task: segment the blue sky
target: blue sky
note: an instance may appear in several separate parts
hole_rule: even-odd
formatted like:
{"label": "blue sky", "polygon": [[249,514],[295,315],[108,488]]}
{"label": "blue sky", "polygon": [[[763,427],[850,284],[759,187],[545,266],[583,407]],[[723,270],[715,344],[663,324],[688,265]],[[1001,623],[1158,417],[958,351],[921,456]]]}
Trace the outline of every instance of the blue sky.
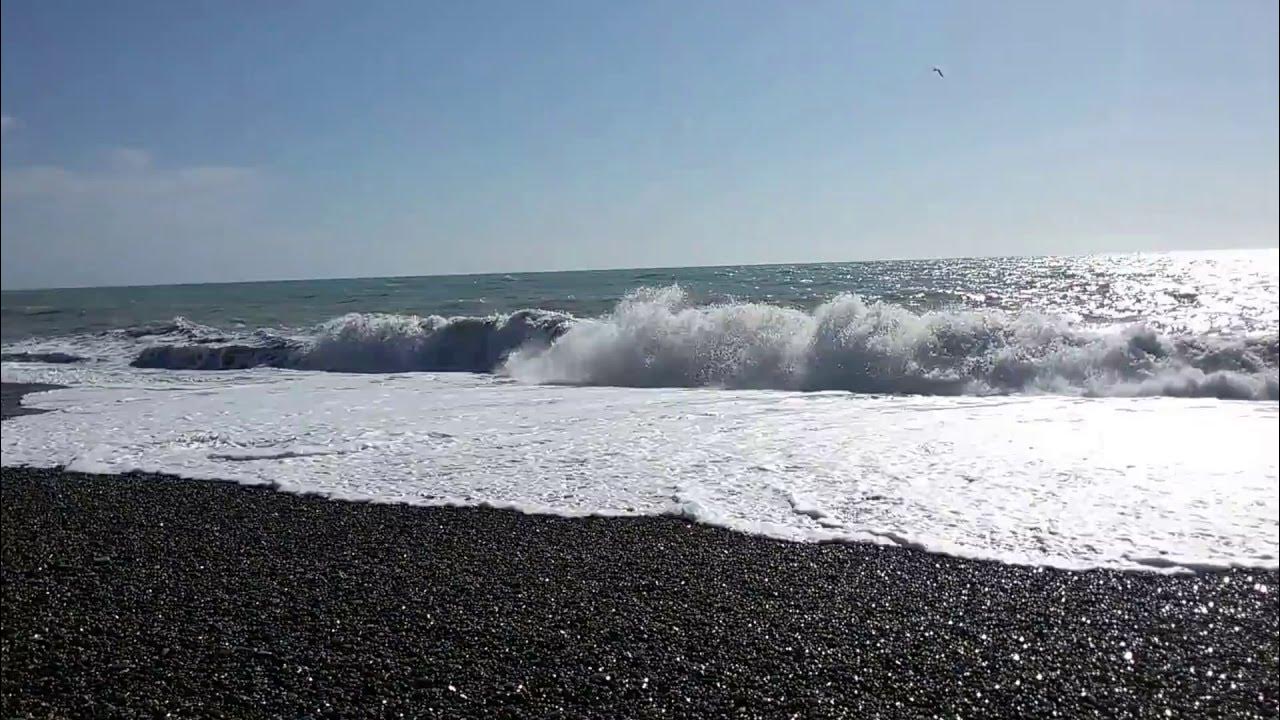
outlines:
{"label": "blue sky", "polygon": [[1276,2],[649,2],[105,2],[5,0],[2,7],[3,278],[4,288],[346,276],[1262,246],[1277,245],[1277,11]]}

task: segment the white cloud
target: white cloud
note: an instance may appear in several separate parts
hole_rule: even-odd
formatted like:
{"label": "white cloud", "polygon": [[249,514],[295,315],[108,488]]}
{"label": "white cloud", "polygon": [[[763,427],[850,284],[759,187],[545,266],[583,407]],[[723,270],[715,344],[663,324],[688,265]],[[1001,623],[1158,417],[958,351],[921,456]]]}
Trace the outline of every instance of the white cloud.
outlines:
{"label": "white cloud", "polygon": [[8,134],[12,130],[18,127],[19,123],[18,119],[7,114],[2,114],[0,117],[0,135]]}
{"label": "white cloud", "polygon": [[32,165],[0,169],[0,234],[4,252],[3,277],[5,287],[191,281],[244,275],[244,265],[271,242],[268,226],[273,185],[262,171],[253,167],[225,165],[163,166],[144,150],[121,148],[110,151],[96,166]]}
{"label": "white cloud", "polygon": [[152,155],[147,151],[142,149],[126,147],[117,147],[109,150],[106,155],[109,166],[115,169],[123,171],[140,171],[150,169],[153,164]]}
{"label": "white cloud", "polygon": [[79,169],[56,165],[36,165],[4,169],[0,174],[2,181],[0,191],[5,199],[26,198],[41,198],[53,201],[83,200],[87,198],[122,201],[137,199],[155,200],[161,197],[180,199],[213,192],[226,194],[251,189],[263,179],[261,172],[253,167],[239,166],[201,165],[166,169],[156,167],[147,151],[129,148],[117,148],[109,152],[105,168]]}

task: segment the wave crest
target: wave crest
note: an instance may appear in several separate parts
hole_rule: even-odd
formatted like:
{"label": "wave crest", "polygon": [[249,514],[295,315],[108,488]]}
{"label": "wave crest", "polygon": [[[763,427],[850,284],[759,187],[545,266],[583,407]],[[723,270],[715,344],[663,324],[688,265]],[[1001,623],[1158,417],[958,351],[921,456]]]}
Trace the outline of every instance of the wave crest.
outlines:
{"label": "wave crest", "polygon": [[506,374],[527,382],[600,385],[753,388],[930,394],[983,394],[1033,391],[1097,395],[1159,395],[1277,400],[1276,339],[1170,338],[1141,325],[1115,333],[1076,328],[1059,319],[1029,313],[1013,316],[996,311],[942,311],[917,314],[894,304],[865,302],[855,295],[841,295],[809,312],[750,302],[694,307],[679,287],[633,291],[606,317],[577,322],[550,346],[518,348],[501,368]]}
{"label": "wave crest", "polygon": [[310,337],[298,340],[262,332],[255,333],[254,342],[216,346],[206,345],[161,345],[144,349],[132,363],[135,367],[174,369],[211,370],[241,369],[258,366],[341,372],[379,373],[417,371],[453,371],[490,372],[516,347],[543,347],[564,332],[572,318],[565,314],[540,310],[524,310],[508,315],[451,318],[352,313],[324,323]]}

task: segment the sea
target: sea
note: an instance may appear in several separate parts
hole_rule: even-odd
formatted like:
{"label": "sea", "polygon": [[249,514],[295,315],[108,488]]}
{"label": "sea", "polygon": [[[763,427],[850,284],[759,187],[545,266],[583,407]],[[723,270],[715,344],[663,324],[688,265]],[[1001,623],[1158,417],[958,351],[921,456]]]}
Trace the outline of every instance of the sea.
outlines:
{"label": "sea", "polygon": [[1020,564],[1167,572],[1280,565],[1280,394],[1277,381],[1280,293],[1277,250],[1263,250],[681,268],[11,291],[2,294],[2,380],[67,386],[26,396],[25,404],[50,411],[4,421],[2,462],[107,474],[150,471],[373,502],[494,507],[566,515],[674,515],[743,532],[800,542],[871,542]]}

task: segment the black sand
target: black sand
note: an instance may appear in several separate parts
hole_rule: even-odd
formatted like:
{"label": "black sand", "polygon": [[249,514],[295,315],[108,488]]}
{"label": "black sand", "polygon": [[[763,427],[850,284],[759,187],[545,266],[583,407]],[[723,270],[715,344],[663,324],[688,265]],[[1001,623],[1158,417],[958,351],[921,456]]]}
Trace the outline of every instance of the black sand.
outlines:
{"label": "black sand", "polygon": [[7,467],[0,473],[3,588],[0,705],[4,717],[850,717],[1277,717],[1278,574],[1240,571],[1177,577],[1099,571],[1072,573],[965,560],[876,545],[792,545],[667,519],[566,519],[481,509],[430,509],[339,502],[230,485],[142,475],[106,477]]}

